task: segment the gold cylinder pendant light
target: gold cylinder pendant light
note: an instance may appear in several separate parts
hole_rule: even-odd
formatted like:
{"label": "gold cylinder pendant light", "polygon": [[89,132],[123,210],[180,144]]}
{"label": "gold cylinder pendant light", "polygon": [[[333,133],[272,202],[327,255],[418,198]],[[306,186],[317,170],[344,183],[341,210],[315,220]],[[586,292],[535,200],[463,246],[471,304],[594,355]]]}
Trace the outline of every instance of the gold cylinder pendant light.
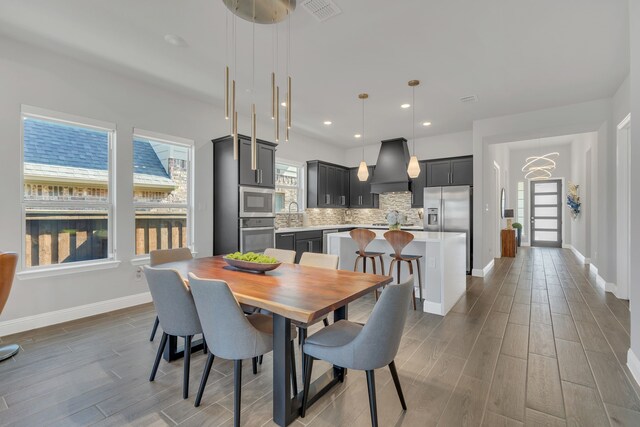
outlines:
{"label": "gold cylinder pendant light", "polygon": [[277,107],[276,84],[276,79],[275,72],[271,72],[271,82],[272,102],[272,106],[271,117],[274,121],[275,120]]}
{"label": "gold cylinder pendant light", "polygon": [[224,94],[225,110],[225,119],[228,120],[229,118],[229,68],[227,65],[225,68],[225,90]]}
{"label": "gold cylinder pendant light", "polygon": [[279,106],[277,105],[279,101],[279,86],[276,86],[276,100],[275,121],[275,141],[279,143],[280,129],[279,131],[280,119],[280,114],[279,110],[280,110]]}
{"label": "gold cylinder pendant light", "polygon": [[255,104],[252,104],[251,111],[251,169],[255,171],[257,168],[257,149],[256,126],[256,108]]}
{"label": "gold cylinder pendant light", "polygon": [[407,170],[409,177],[413,179],[418,177],[421,171],[419,163],[417,158],[415,154],[415,87],[421,83],[417,80],[412,80],[407,83],[412,89],[412,114],[413,154],[410,158]]}
{"label": "gold cylinder pendant light", "polygon": [[357,96],[362,102],[362,131],[361,135],[362,143],[362,159],[359,166],[357,174],[359,181],[364,182],[368,180],[369,174],[368,167],[364,159],[365,134],[365,118],[364,101],[370,96],[366,93],[362,93]]}

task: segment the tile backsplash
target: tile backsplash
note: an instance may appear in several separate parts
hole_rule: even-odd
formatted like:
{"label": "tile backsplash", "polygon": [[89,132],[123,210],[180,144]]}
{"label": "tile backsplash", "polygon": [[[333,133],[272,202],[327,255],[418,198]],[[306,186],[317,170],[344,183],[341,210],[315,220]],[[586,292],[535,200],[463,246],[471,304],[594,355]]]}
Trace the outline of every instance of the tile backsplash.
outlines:
{"label": "tile backsplash", "polygon": [[[304,213],[291,213],[290,227],[327,225],[342,224],[369,224],[386,222],[386,213],[391,210],[397,210],[407,215],[407,222],[417,225],[423,224],[420,216],[423,210],[411,208],[411,192],[404,192],[402,193],[386,193],[380,195],[380,209],[306,209]],[[287,219],[288,213],[276,214],[276,226],[279,228],[287,227]]]}

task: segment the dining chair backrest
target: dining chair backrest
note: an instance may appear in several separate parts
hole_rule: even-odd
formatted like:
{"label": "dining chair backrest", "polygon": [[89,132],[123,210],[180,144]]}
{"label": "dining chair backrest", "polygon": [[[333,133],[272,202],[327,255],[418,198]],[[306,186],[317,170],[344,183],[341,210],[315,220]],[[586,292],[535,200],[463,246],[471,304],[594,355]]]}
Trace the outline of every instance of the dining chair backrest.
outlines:
{"label": "dining chair backrest", "polygon": [[14,278],[18,257],[17,253],[0,253],[0,313],[1,313],[8,299],[12,286]]}
{"label": "dining chair backrest", "polygon": [[395,254],[396,258],[400,258],[402,251],[414,238],[413,234],[405,231],[399,230],[391,230],[384,233],[384,237],[391,246]]}
{"label": "dining chair backrest", "polygon": [[399,347],[404,328],[413,285],[413,277],[411,274],[405,282],[395,285],[389,285],[385,287],[368,320],[359,334],[353,341],[354,369],[368,370],[380,368],[386,366],[394,360]]}
{"label": "dining chair backrest", "polygon": [[279,262],[293,264],[295,261],[296,252],[291,250],[278,249],[274,248],[266,248],[263,255],[272,257],[278,260]]}
{"label": "dining chair backrest", "polygon": [[331,269],[338,269],[339,259],[338,255],[316,253],[308,252],[304,252],[301,257],[299,263],[301,265],[317,267]]}
{"label": "dining chair backrest", "polygon": [[205,279],[200,279],[190,272],[189,281],[208,346],[216,356],[226,359],[234,360],[250,358],[261,354],[272,345],[272,337],[259,332],[247,319],[234,295],[225,281]]}
{"label": "dining chair backrest", "polygon": [[189,248],[174,248],[176,249],[154,250],[150,252],[150,265],[155,266],[161,264],[180,261],[189,260],[193,259],[192,253]]}
{"label": "dining chair backrest", "polygon": [[355,242],[358,246],[359,250],[359,254],[363,255],[366,251],[366,247],[368,246],[370,242],[374,240],[376,236],[376,233],[370,230],[366,229],[355,229],[349,232],[351,237]]}
{"label": "dining chair backrest", "polygon": [[170,335],[177,336],[188,336],[202,333],[202,330],[194,301],[190,291],[177,271],[172,269],[162,269],[145,266],[144,269],[145,274],[160,323],[163,331]]}

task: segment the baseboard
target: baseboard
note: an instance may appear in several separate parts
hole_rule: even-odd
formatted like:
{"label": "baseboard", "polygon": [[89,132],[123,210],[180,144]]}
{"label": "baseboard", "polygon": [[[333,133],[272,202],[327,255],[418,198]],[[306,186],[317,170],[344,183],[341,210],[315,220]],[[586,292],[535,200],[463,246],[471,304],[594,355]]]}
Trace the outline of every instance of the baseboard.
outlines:
{"label": "baseboard", "polygon": [[573,246],[570,244],[564,244],[563,242],[562,247],[562,248],[567,249],[569,249],[574,250]]}
{"label": "baseboard", "polygon": [[579,251],[574,247],[571,245],[567,245],[572,251],[572,252],[581,263],[587,265],[585,264],[590,264],[590,260],[587,258]]}
{"label": "baseboard", "polygon": [[79,319],[133,306],[144,304],[152,301],[149,291],[138,294],[132,295],[65,309],[0,322],[0,336],[4,336],[39,328]]}
{"label": "baseboard", "polygon": [[591,272],[596,275],[598,274],[598,267],[591,263],[589,265],[590,272]]}
{"label": "baseboard", "polygon": [[472,276],[477,277],[485,277],[494,266],[495,260],[493,259],[482,269],[473,269],[472,272]]}
{"label": "baseboard", "polygon": [[615,283],[609,282],[605,282],[605,291],[608,292],[612,293],[618,298],[616,294],[617,290],[617,286]]}
{"label": "baseboard", "polygon": [[630,347],[627,356],[627,365],[635,381],[640,385],[640,360],[634,353]]}
{"label": "baseboard", "polygon": [[423,307],[423,311],[425,312],[434,314],[439,315],[443,315],[442,310],[442,304],[425,300],[424,299]]}
{"label": "baseboard", "polygon": [[606,291],[607,291],[607,283],[605,279],[598,274],[598,267],[593,264],[589,264],[589,268],[592,273],[596,276],[596,285],[600,288]]}
{"label": "baseboard", "polygon": [[530,242],[521,242],[521,246],[524,247],[530,247]]}

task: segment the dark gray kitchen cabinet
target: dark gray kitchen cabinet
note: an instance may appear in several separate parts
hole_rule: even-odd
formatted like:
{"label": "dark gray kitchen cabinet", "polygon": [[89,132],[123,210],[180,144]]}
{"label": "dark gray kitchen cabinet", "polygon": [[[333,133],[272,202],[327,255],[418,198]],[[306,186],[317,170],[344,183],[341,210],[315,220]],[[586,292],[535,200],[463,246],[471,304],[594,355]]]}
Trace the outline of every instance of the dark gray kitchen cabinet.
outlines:
{"label": "dark gray kitchen cabinet", "polygon": [[251,170],[251,140],[240,136],[239,141],[239,184],[245,186],[251,186],[269,188],[275,188],[275,146],[269,143],[262,141],[257,141],[257,170]]}
{"label": "dark gray kitchen cabinet", "polygon": [[412,208],[422,208],[424,204],[424,188],[426,187],[427,179],[427,161],[419,161],[420,169],[420,173],[418,177],[410,180],[410,185],[412,197],[411,200],[411,204]]}
{"label": "dark gray kitchen cabinet", "polygon": [[427,175],[426,176],[426,187],[444,186],[461,185],[473,185],[473,159],[471,156],[447,159],[431,160],[426,162]]}
{"label": "dark gray kitchen cabinet", "polygon": [[296,250],[296,240],[295,233],[277,233],[276,236],[276,248],[280,249],[289,250]]}
{"label": "dark gray kitchen cabinet", "polygon": [[467,158],[453,159],[451,162],[451,177],[452,185],[473,185],[473,157]]}
{"label": "dark gray kitchen cabinet", "polygon": [[368,166],[369,176],[367,180],[363,182],[359,180],[357,174],[359,168],[353,168],[349,169],[349,208],[378,208],[379,204],[379,195],[371,193],[371,180],[373,176],[375,168],[374,166]]}
{"label": "dark gray kitchen cabinet", "polygon": [[450,185],[450,171],[451,165],[449,160],[442,161],[431,161],[427,162],[427,183],[426,185],[430,187],[435,186],[445,186]]}
{"label": "dark gray kitchen cabinet", "polygon": [[347,207],[349,194],[349,183],[348,170],[341,166],[318,161],[309,161],[307,164],[307,207],[312,208],[334,208]]}
{"label": "dark gray kitchen cabinet", "polygon": [[323,239],[322,230],[316,230],[312,231],[303,231],[295,233],[296,235],[295,245],[296,257],[295,262],[298,263],[303,253],[305,252],[322,253],[323,251]]}

